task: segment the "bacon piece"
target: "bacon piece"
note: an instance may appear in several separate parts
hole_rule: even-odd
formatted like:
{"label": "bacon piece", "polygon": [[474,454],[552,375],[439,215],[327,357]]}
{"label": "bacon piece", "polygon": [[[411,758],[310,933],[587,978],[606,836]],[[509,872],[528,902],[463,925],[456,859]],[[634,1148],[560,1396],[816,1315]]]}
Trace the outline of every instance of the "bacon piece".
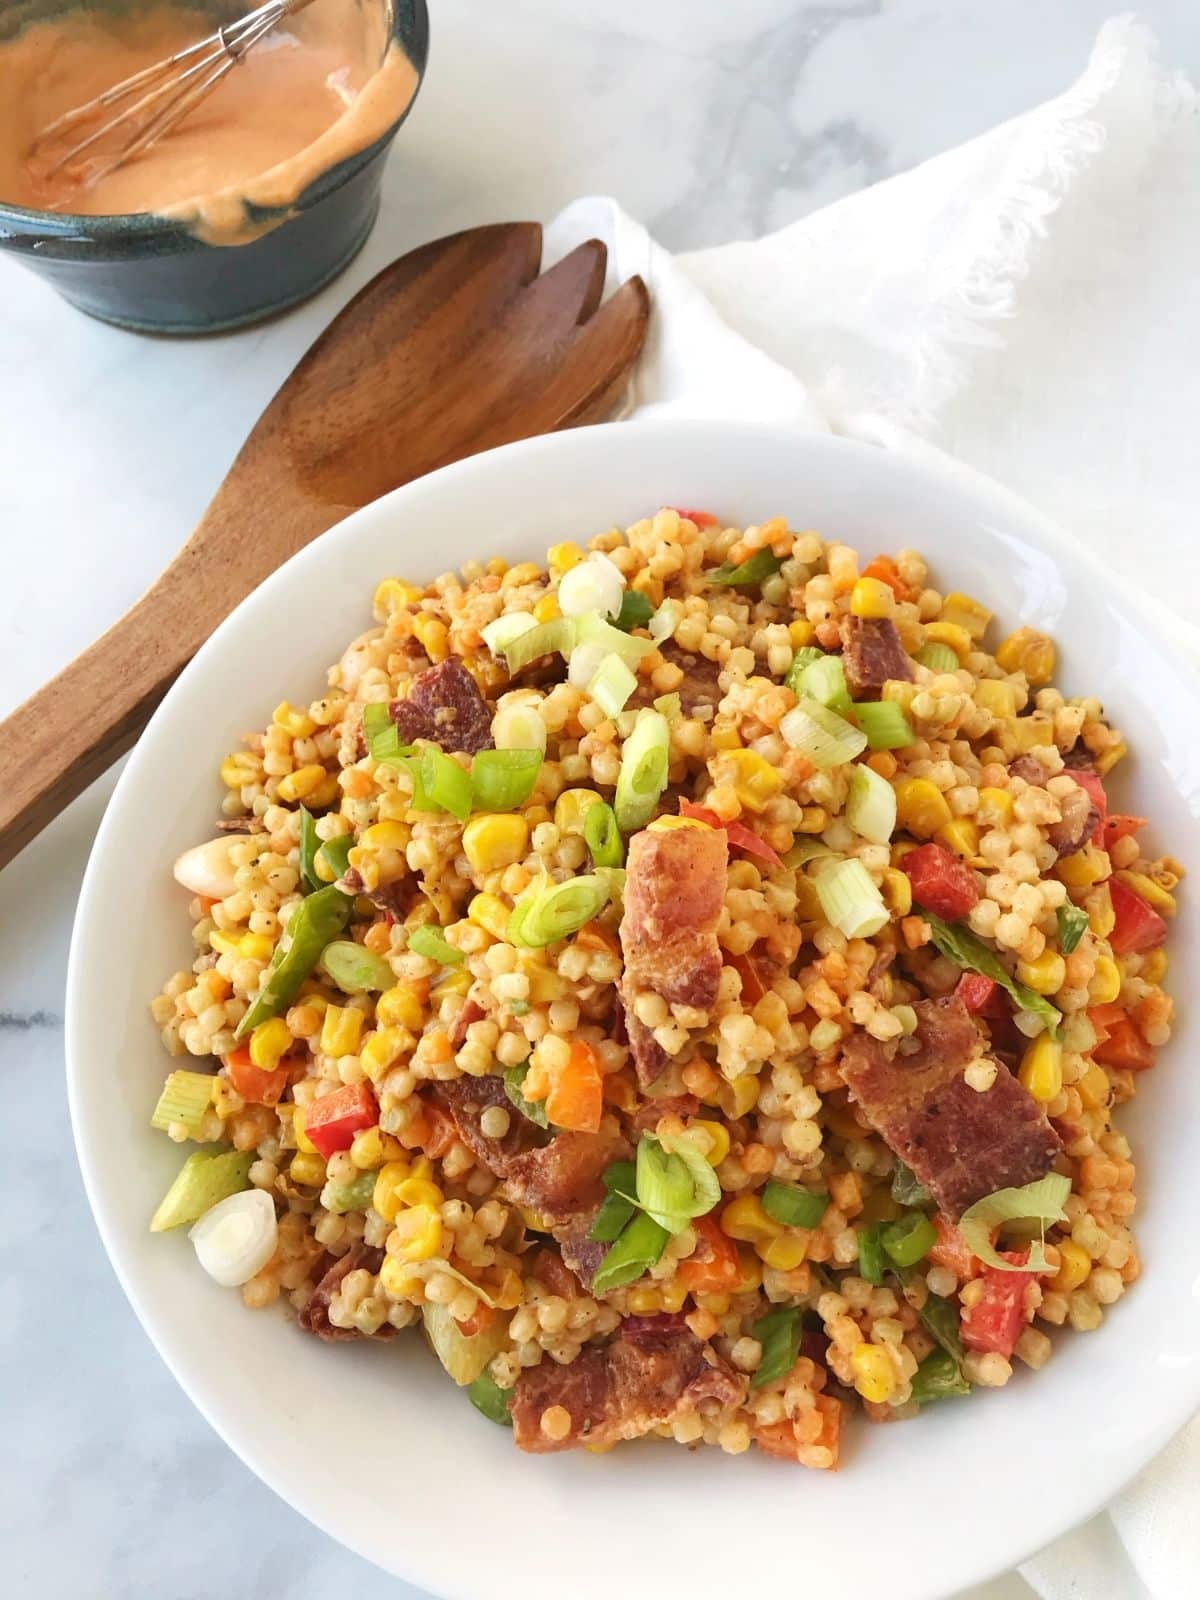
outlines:
{"label": "bacon piece", "polygon": [[662,1117],[670,1115],[684,1118],[698,1116],[700,1109],[700,1102],[694,1094],[675,1095],[646,1100],[634,1111],[630,1119],[633,1130],[638,1133],[653,1133]]}
{"label": "bacon piece", "polygon": [[[352,1271],[362,1268],[377,1275],[383,1263],[384,1251],[360,1242],[339,1258],[326,1270],[298,1315],[297,1321],[301,1328],[327,1342],[340,1342],[365,1337],[358,1328],[344,1328],[333,1325],[329,1319],[329,1309],[332,1299],[344,1280]],[[385,1321],[370,1338],[392,1338],[398,1330]]]}
{"label": "bacon piece", "polygon": [[1042,1109],[1003,1065],[990,1089],[978,1092],[966,1083],[962,1070],[977,1050],[980,1034],[960,998],[917,1002],[919,1049],[911,1055],[890,1055],[881,1043],[861,1032],[847,1040],[840,1065],[841,1076],[874,1128],[928,1188],[944,1212],[955,1222],[973,1202],[1000,1188],[1022,1186],[1046,1174],[1061,1146]]}
{"label": "bacon piece", "polygon": [[411,685],[407,697],[391,702],[390,713],[404,744],[421,738],[436,742],[444,751],[459,751],[471,754],[494,747],[491,730],[492,712],[475,681],[458,657],[450,656],[445,661],[418,674]]}
{"label": "bacon piece", "polygon": [[[659,647],[665,661],[680,668],[683,678],[674,692],[678,693],[683,716],[692,717],[701,706],[716,709],[722,697],[719,684],[720,664],[699,654],[685,650],[673,640],[667,640]],[[642,679],[627,705],[632,708],[649,706],[664,692],[656,689],[648,680]]]}
{"label": "bacon piece", "polygon": [[566,1131],[557,1134],[544,1146],[526,1151],[506,1161],[501,1177],[507,1192],[514,1202],[527,1207],[547,1219],[567,1221],[580,1212],[594,1212],[605,1196],[601,1177],[610,1164],[629,1155],[629,1146],[619,1134],[603,1130],[596,1133]]}
{"label": "bacon piece", "polygon": [[878,694],[888,680],[913,681],[913,664],[904,649],[896,626],[890,618],[862,618],[847,614],[841,620],[840,628],[843,650],[843,663],[847,683],[853,695]]}
{"label": "bacon piece", "polygon": [[1101,820],[1101,811],[1085,788],[1078,785],[1065,796],[1058,797],[1062,820],[1047,826],[1047,839],[1061,858],[1078,852],[1092,839]]}
{"label": "bacon piece", "polygon": [[453,1050],[457,1052],[465,1042],[469,1026],[475,1022],[483,1019],[486,1015],[485,1009],[472,999],[468,999],[448,1029],[448,1039]]}
{"label": "bacon piece", "polygon": [[[607,1444],[644,1435],[658,1424],[686,1415],[706,1404],[724,1411],[744,1398],[746,1382],[708,1352],[706,1346],[670,1318],[630,1318],[605,1347],[587,1346],[576,1359],[564,1367],[548,1360],[522,1372],[515,1387],[511,1410],[517,1447],[536,1453],[565,1450],[582,1444]],[[541,1429],[541,1417],[551,1406],[566,1410],[570,1418],[570,1429],[563,1438],[551,1438]]]}
{"label": "bacon piece", "polygon": [[707,1011],[716,1003],[722,962],[716,932],[725,896],[728,844],[724,830],[688,826],[661,831],[645,829],[630,839],[623,919],[619,928],[624,962],[620,991],[639,1080],[646,1088],[661,1074],[668,1057],[633,1010],[637,995],[646,991],[660,995],[670,1005],[683,1005]]}

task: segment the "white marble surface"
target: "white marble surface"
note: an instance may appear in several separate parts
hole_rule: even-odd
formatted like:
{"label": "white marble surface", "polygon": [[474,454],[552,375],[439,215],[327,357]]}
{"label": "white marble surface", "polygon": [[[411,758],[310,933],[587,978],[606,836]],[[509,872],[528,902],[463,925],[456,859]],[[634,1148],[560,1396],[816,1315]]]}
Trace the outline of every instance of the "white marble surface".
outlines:
{"label": "white marble surface", "polygon": [[[1,715],[111,622],[156,574],[195,520],[259,410],[318,330],[382,264],[419,241],[477,221],[550,213],[577,192],[611,191],[673,248],[759,234],[948,147],[1039,100],[1071,80],[1110,6],[1103,0],[823,0],[656,0],[628,9],[598,0],[432,0],[433,54],[425,91],[389,165],[381,221],[365,252],[342,279],[309,305],[259,330],[189,343],[131,337],[86,320],[7,259],[0,259],[0,536],[4,580],[0,588]],[[360,1600],[416,1594],[332,1544],[285,1507],[232,1457],[177,1389],[135,1322],[101,1251],[76,1172],[63,1091],[61,1012],[66,952],[77,886],[112,779],[101,782],[0,877],[0,1081],[9,1089],[0,1244],[0,1408],[7,1443],[0,1473],[0,1540],[7,1592],[56,1600],[200,1600],[227,1594],[324,1600],[351,1592]],[[1159,30],[1169,59],[1200,76],[1200,11],[1193,0],[1147,0],[1142,11]],[[988,1588],[988,1600],[1017,1600],[1030,1590],[1016,1577]],[[113,907],[114,942],[136,907]]]}

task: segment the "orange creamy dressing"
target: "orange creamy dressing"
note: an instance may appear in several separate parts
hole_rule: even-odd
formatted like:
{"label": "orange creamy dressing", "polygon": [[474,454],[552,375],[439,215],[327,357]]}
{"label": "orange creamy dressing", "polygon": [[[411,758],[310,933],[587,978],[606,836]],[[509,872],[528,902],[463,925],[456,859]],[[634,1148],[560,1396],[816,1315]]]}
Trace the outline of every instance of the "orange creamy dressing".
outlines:
{"label": "orange creamy dressing", "polygon": [[123,78],[214,31],[214,16],[166,7],[123,20],[85,12],[30,26],[0,48],[0,82],[18,92],[0,92],[0,201],[35,209],[98,215],[150,211],[180,217],[211,244],[238,244],[264,230],[247,216],[247,204],[287,208],[320,173],[381,137],[416,92],[416,72],[396,45],[388,46],[388,12],[381,0],[316,0],[253,48],[180,125],[125,165],[88,186],[60,175],[48,176],[29,157],[35,134],[56,117]]}

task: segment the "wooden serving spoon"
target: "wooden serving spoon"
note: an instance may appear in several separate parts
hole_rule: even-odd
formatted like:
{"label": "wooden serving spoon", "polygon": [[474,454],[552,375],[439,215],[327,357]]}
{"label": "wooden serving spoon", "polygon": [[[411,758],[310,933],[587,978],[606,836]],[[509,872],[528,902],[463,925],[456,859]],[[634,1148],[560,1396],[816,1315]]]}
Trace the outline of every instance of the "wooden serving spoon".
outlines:
{"label": "wooden serving spoon", "polygon": [[156,583],[112,628],[0,724],[0,867],[7,863],[59,812],[134,742],[172,681],[229,612],[284,561],[350,512],[431,470],[503,443],[603,418],[615,401],[645,338],[650,303],[642,279],[633,276],[601,307],[606,264],[605,245],[589,240],[540,277],[542,230],[533,222],[473,228],[414,250],[380,272],[344,309],[312,346],[263,412],[196,529]]}

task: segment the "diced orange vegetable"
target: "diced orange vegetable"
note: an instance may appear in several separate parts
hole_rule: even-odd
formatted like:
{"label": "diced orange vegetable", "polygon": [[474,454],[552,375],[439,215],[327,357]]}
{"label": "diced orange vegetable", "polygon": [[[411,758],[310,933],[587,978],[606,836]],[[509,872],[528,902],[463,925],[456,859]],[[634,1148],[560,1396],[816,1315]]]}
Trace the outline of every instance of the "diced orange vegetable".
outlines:
{"label": "diced orange vegetable", "polygon": [[[838,1466],[841,1424],[843,1409],[841,1402],[832,1396],[818,1394],[815,1399],[815,1405],[822,1418],[821,1431],[811,1444],[828,1448],[832,1455],[831,1470]],[[795,1435],[793,1422],[786,1421],[760,1426],[754,1431],[754,1438],[759,1447],[778,1457],[798,1462],[800,1447]]]}
{"label": "diced orange vegetable", "polygon": [[616,936],[603,926],[600,922],[593,920],[582,927],[573,938],[575,947],[619,955],[620,947]]}
{"label": "diced orange vegetable", "polygon": [[320,1154],[327,1160],[334,1154],[349,1148],[356,1133],[378,1123],[378,1107],[369,1085],[361,1082],[345,1086],[312,1102],[305,1112],[304,1132]]}
{"label": "diced orange vegetable", "polygon": [[674,508],[680,517],[691,521],[699,528],[709,527],[718,525],[718,517],[706,511],[680,508]]}
{"label": "diced orange vegetable", "polygon": [[544,1101],[547,1118],[558,1127],[574,1131],[597,1132],[600,1126],[603,1104],[603,1080],[595,1050],[584,1041],[576,1040],[572,1043],[566,1066],[552,1073],[550,1087]]}
{"label": "diced orange vegetable", "polygon": [[[1104,1023],[1104,1038],[1099,1039],[1092,1052],[1094,1059],[1106,1065],[1120,1069],[1145,1070],[1155,1065],[1156,1051],[1141,1037],[1130,1017],[1124,1016]],[[1094,1013],[1089,1011],[1089,1017],[1094,1017]]]}
{"label": "diced orange vegetable", "polygon": [[248,1047],[242,1046],[223,1057],[231,1085],[242,1098],[250,1103],[272,1106],[277,1104],[289,1080],[289,1066],[285,1063],[272,1070],[261,1069],[251,1061]]}
{"label": "diced orange vegetable", "polygon": [[710,1215],[694,1219],[693,1226],[700,1240],[696,1252],[679,1264],[678,1275],[692,1294],[715,1294],[732,1292],[739,1286],[742,1274],[736,1244],[724,1234],[715,1218]]}
{"label": "diced orange vegetable", "polygon": [[739,974],[742,980],[740,1003],[743,1008],[753,1007],[766,995],[767,989],[763,983],[752,958],[748,955],[731,955],[728,962]]}
{"label": "diced orange vegetable", "polygon": [[899,601],[905,601],[911,598],[911,588],[901,577],[894,561],[886,555],[880,555],[873,559],[862,571],[861,576],[881,580],[889,586]]}
{"label": "diced orange vegetable", "polygon": [[947,1268],[962,1282],[977,1275],[980,1270],[980,1263],[971,1251],[958,1229],[942,1213],[934,1215],[934,1225],[938,1235],[936,1243],[930,1248],[925,1259],[929,1262]]}
{"label": "diced orange vegetable", "polygon": [[1110,851],[1115,843],[1124,838],[1132,836],[1145,826],[1148,819],[1136,816],[1121,814],[1111,814],[1104,820],[1103,849]]}
{"label": "diced orange vegetable", "polygon": [[464,1320],[456,1320],[456,1326],[463,1336],[469,1338],[483,1332],[495,1321],[496,1311],[480,1300],[471,1316]]}
{"label": "diced orange vegetable", "polygon": [[423,1114],[428,1129],[423,1144],[423,1149],[432,1159],[438,1159],[446,1154],[456,1138],[456,1126],[451,1116],[440,1107],[433,1105],[426,1105]]}

